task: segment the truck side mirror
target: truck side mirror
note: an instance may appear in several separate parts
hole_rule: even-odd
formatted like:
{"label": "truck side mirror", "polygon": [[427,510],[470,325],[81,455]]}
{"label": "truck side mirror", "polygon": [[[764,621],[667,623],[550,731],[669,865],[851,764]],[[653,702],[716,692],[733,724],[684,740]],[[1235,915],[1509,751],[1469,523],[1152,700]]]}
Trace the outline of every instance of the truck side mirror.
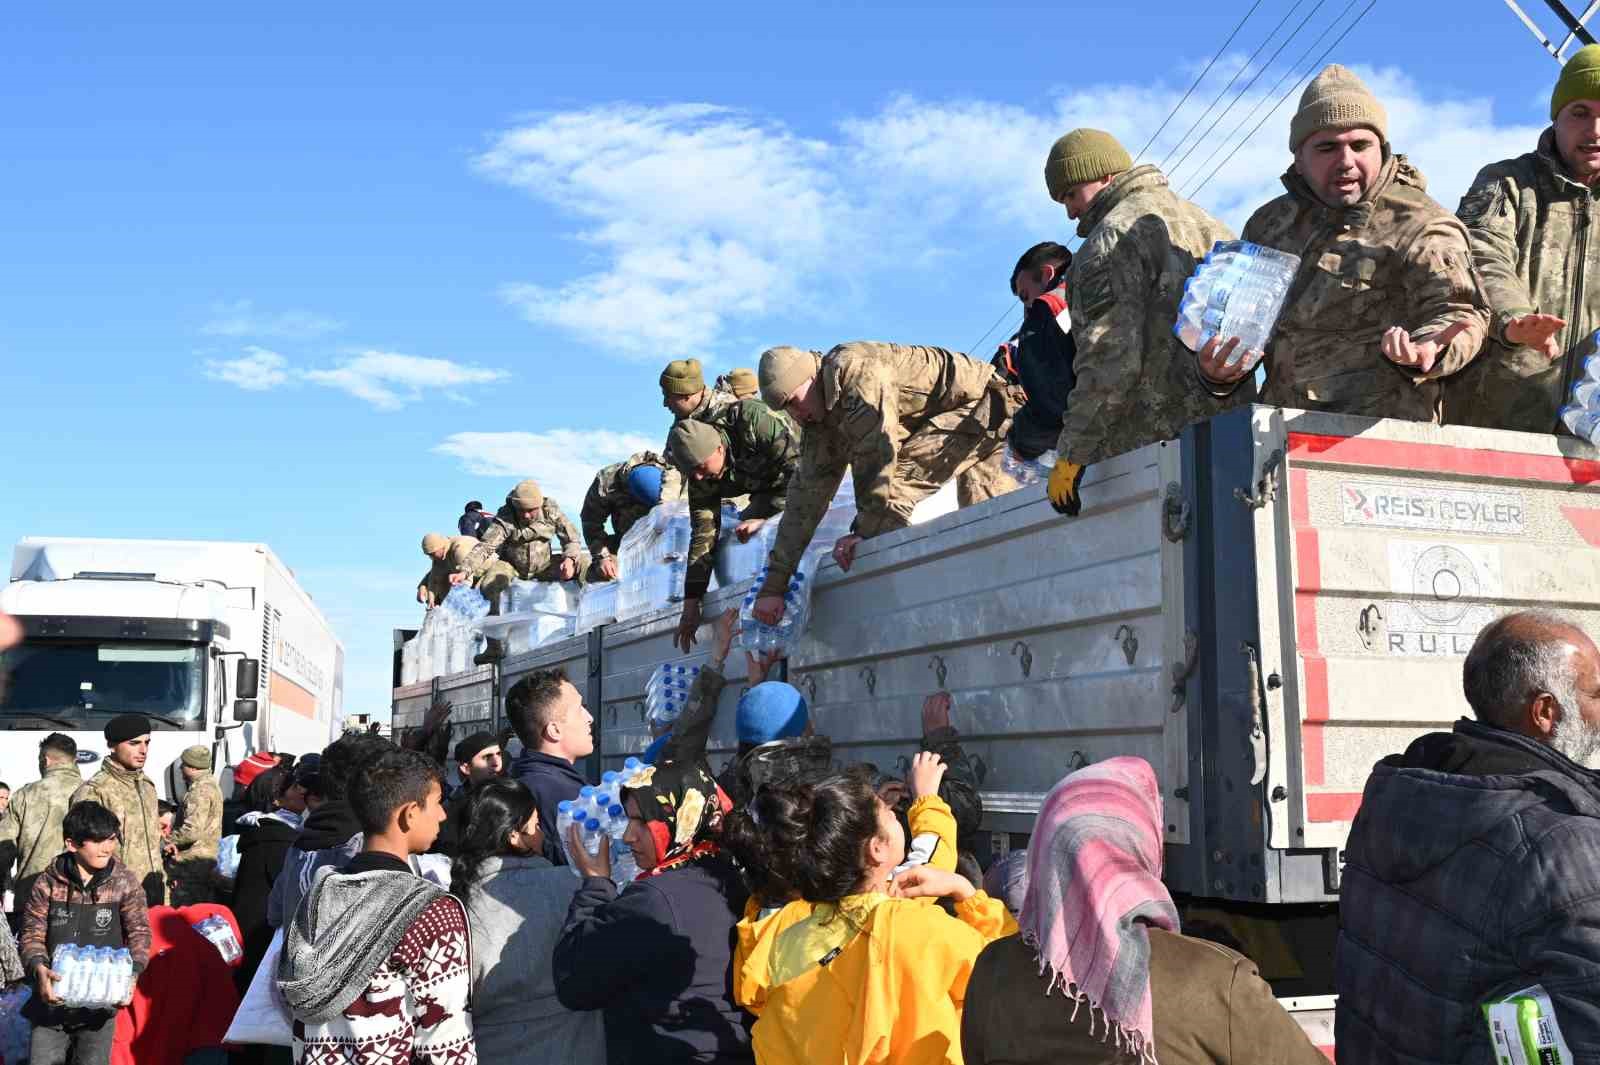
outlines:
{"label": "truck side mirror", "polygon": [[237,665],[236,674],[235,697],[239,700],[254,700],[258,694],[260,666],[259,660],[247,658],[241,658]]}
{"label": "truck side mirror", "polygon": [[233,705],[233,717],[235,722],[241,723],[252,722],[256,720],[258,715],[258,703],[256,699],[236,699]]}

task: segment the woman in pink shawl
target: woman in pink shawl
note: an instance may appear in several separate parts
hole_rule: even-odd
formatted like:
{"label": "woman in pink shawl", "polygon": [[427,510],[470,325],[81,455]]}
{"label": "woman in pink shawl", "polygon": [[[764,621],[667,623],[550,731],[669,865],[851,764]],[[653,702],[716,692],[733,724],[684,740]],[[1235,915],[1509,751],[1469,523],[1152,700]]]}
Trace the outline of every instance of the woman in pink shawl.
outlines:
{"label": "woman in pink shawl", "polygon": [[1291,1017],[1281,1008],[1249,959],[1227,948],[1182,935],[1174,902],[1160,879],[1163,847],[1161,794],[1151,767],[1142,759],[1118,756],[1070,774],[1053,789],[1041,807],[1030,842],[1019,935],[991,943],[978,958],[969,983],[961,1028],[965,1065],[1243,1065],[1328,1065]]}

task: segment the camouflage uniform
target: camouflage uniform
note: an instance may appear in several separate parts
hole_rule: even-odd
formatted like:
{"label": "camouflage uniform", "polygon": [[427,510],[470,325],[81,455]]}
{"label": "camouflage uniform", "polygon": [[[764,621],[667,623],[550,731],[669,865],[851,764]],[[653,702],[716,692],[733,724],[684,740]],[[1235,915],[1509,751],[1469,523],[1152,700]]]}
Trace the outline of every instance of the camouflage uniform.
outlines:
{"label": "camouflage uniform", "polygon": [[[1288,192],[1257,210],[1245,226],[1243,239],[1300,256],[1301,265],[1267,349],[1264,402],[1280,406],[1437,423],[1441,385],[1437,379],[1461,369],[1479,350],[1487,324],[1463,225],[1425,193],[1426,179],[1400,155],[1386,161],[1361,203],[1347,209],[1325,206],[1293,169],[1282,178]],[[1415,339],[1425,339],[1464,318],[1470,326],[1443,351],[1433,369],[1423,375],[1390,362],[1381,352],[1382,335],[1391,326],[1405,327]]]}
{"label": "camouflage uniform", "polygon": [[[706,422],[711,414],[722,407],[739,402],[737,398],[719,382],[717,386],[705,389],[702,401],[696,409],[683,417]],[[664,445],[662,453],[663,461],[671,468],[676,469],[677,465],[673,457],[670,446]],[[684,419],[675,417],[672,425]]]}
{"label": "camouflage uniform", "polygon": [[157,792],[154,782],[144,773],[127,770],[108,756],[102,763],[98,772],[75,791],[68,806],[87,800],[97,801],[116,815],[121,825],[122,836],[117,855],[144,888],[152,906],[162,904],[166,895]]}
{"label": "camouflage uniform", "polygon": [[[581,547],[579,531],[564,514],[554,500],[547,497],[543,500],[541,517],[529,524],[523,524],[521,516],[508,504],[501,507],[479,541],[471,550],[462,569],[484,595],[495,601],[516,580],[560,581],[558,568],[562,559],[573,559],[577,564],[579,577],[584,575],[589,562]],[[563,551],[561,556],[552,558],[551,537],[559,538]]]}
{"label": "camouflage uniform", "polygon": [[[629,489],[627,482],[629,474],[640,465],[663,466],[665,461],[650,450],[631,455],[626,461],[610,464],[599,471],[588,489],[580,515],[583,538],[594,561],[617,553],[622,538],[633,525],[651,509],[638,501]],[[675,467],[665,466],[662,473],[661,502],[677,500],[683,492],[682,476]],[[607,531],[608,519],[612,531]]]}
{"label": "camouflage uniform", "polygon": [[46,869],[52,859],[64,849],[62,823],[74,795],[84,783],[75,763],[47,767],[42,777],[14,793],[5,815],[0,818],[0,845],[9,844],[5,849],[17,862],[16,899],[25,897],[31,880]]}
{"label": "camouflage uniform", "polygon": [[787,417],[775,413],[757,398],[723,406],[705,420],[717,430],[726,449],[726,463],[719,479],[689,480],[691,538],[685,582],[685,596],[703,597],[709,584],[720,528],[722,500],[748,496],[749,502],[739,513],[742,520],[772,517],[784,510],[786,493],[799,462],[800,443]]}
{"label": "camouflage uniform", "polygon": [[449,537],[449,546],[445,559],[433,561],[429,571],[419,583],[418,588],[432,594],[434,606],[443,602],[451,590],[450,575],[462,569],[469,555],[479,542],[476,538],[467,536]]}
{"label": "camouflage uniform", "polygon": [[1254,389],[1248,382],[1227,399],[1214,396],[1201,383],[1195,357],[1172,333],[1185,283],[1215,242],[1233,238],[1228,228],[1195,205],[1173,194],[1166,177],[1155,166],[1142,165],[1117,175],[1080,218],[1077,233],[1085,241],[1071,262],[1068,289],[1075,294],[1070,306],[1071,332],[1076,341],[1075,384],[1070,394],[1058,446],[1060,457],[1084,466],[1159,440],[1175,438],[1185,427],[1249,399]]}
{"label": "camouflage uniform", "polygon": [[835,347],[821,359],[818,377],[824,408],[820,421],[806,426],[797,470],[770,557],[763,595],[781,595],[835,494],[848,466],[852,472],[858,510],[854,532],[865,538],[907,526],[916,503],[976,465],[993,466],[993,477],[958,481],[960,505],[965,507],[1016,485],[998,472],[1006,434],[1022,399],[1020,389],[1007,385],[990,364],[940,348],[856,341]]}
{"label": "camouflage uniform", "polygon": [[209,774],[193,780],[184,796],[182,822],[167,841],[179,850],[170,872],[172,906],[192,905],[211,902],[214,898],[213,875],[220,842],[223,811],[223,797],[215,780]]}
{"label": "camouflage uniform", "polygon": [[[1553,130],[1545,130],[1535,152],[1483,168],[1461,203],[1457,213],[1468,229],[1475,263],[1492,316],[1489,346],[1473,364],[1446,385],[1445,418],[1453,423],[1545,433],[1557,430],[1557,410],[1566,402],[1573,382],[1583,373],[1582,359],[1596,350],[1590,339],[1600,324],[1600,241],[1590,237],[1596,190],[1570,179],[1556,151]],[[1565,356],[1551,361],[1539,350],[1511,345],[1505,338],[1506,321],[1532,312],[1565,317],[1567,324],[1556,337]]]}

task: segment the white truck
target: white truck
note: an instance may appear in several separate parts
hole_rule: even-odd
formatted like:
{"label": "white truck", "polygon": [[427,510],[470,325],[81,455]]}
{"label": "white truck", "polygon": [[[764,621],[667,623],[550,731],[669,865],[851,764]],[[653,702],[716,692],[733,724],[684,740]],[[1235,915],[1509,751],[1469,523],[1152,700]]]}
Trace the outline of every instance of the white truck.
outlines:
{"label": "white truck", "polygon": [[25,641],[2,655],[8,693],[0,703],[0,778],[16,787],[37,777],[37,742],[49,732],[64,732],[75,739],[86,777],[105,752],[102,726],[117,713],[136,712],[149,716],[153,730],[147,768],[164,798],[183,793],[177,758],[188,745],[207,744],[225,791],[232,781],[228,768],[259,749],[302,754],[321,749],[336,736],[342,714],[344,651],[328,623],[289,569],[263,543],[28,537],[15,547],[9,583],[0,588],[0,609],[20,619]]}

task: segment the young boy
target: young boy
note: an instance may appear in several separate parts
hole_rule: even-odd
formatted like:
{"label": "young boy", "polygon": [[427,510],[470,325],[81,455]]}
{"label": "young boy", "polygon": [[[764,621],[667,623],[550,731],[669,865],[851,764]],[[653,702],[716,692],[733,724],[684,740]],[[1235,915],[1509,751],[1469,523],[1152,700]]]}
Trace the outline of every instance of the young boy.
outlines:
{"label": "young boy", "polygon": [[[56,985],[63,976],[49,967],[57,946],[67,943],[93,947],[126,948],[130,953],[136,978],[148,962],[151,939],[145,891],[140,881],[115,857],[121,832],[117,817],[106,807],[90,799],[71,806],[61,826],[66,850],[33,882],[22,920],[21,950],[24,969],[36,981],[36,992],[23,1011],[33,1025],[30,1061],[42,1065],[108,1065],[115,1031],[116,1009],[68,1008],[63,1004]],[[120,1004],[127,1006],[132,990]]]}
{"label": "young boy", "polygon": [[294,1054],[299,1065],[361,1062],[401,1065],[477,1065],[468,1005],[470,986],[467,919],[459,901],[414,873],[410,858],[428,852],[446,818],[442,802],[442,776],[436,764],[418,752],[388,748],[354,767],[348,799],[364,834],[364,849],[341,868],[321,868],[288,925],[276,980],[293,1016]]}

